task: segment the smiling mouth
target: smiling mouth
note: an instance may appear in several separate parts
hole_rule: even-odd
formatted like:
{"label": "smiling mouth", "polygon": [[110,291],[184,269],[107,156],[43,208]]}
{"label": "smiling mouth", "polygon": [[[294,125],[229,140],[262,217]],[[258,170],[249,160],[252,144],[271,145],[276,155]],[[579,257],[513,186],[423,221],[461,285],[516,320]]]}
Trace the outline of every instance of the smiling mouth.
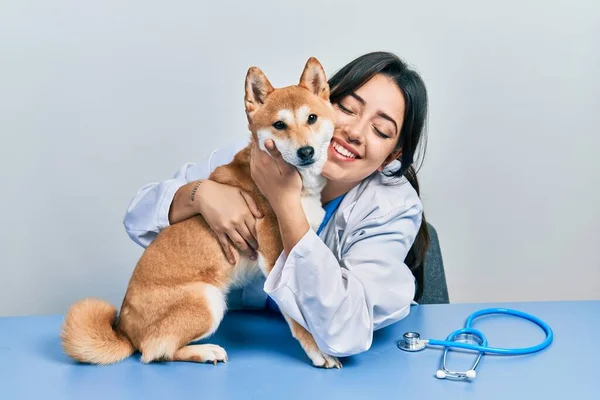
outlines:
{"label": "smiling mouth", "polygon": [[351,161],[361,159],[361,157],[342,146],[340,143],[333,139],[332,139],[330,147],[334,154],[336,154],[339,159],[347,161]]}

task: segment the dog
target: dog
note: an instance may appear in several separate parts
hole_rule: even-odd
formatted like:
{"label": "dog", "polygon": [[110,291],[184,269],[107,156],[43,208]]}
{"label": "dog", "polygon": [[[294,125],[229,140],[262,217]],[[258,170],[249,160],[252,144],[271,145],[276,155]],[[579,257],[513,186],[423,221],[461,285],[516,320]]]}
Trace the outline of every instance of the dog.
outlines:
{"label": "dog", "polygon": [[[228,261],[216,236],[203,218],[198,215],[165,228],[143,252],[131,276],[119,314],[114,306],[100,299],[88,298],[73,303],[66,313],[61,332],[63,350],[70,358],[83,363],[104,365],[120,362],[139,350],[141,363],[176,361],[208,363],[226,362],[229,356],[222,347],[211,344],[192,344],[212,335],[218,328],[227,309],[226,296],[229,291],[261,273],[267,277],[283,249],[276,215],[251,178],[250,161],[252,146],[265,150],[265,141],[272,138],[285,161],[296,167],[302,178],[302,204],[311,229],[317,230],[325,214],[319,197],[326,181],[321,174],[334,128],[334,111],[329,99],[330,90],[323,67],[316,58],[310,57],[305,65],[298,84],[275,89],[258,66],[249,68],[246,75],[244,103],[250,134],[249,144],[237,154],[230,163],[216,168],[207,179],[238,187],[252,195],[264,217],[256,221],[258,259],[252,260],[239,252],[235,266]],[[323,353],[316,344],[311,334],[295,321],[284,314],[293,336],[297,339],[314,366],[328,368],[341,368],[338,358]]]}

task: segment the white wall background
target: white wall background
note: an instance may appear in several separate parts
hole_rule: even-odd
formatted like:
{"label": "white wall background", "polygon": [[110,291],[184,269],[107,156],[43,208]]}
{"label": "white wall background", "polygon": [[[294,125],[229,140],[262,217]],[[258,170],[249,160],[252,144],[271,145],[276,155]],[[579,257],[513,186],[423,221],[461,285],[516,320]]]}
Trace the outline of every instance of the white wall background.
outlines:
{"label": "white wall background", "polygon": [[146,182],[169,178],[183,162],[204,159],[216,145],[247,135],[243,106],[243,82],[248,66],[259,65],[276,86],[295,83],[308,56],[318,56],[329,74],[362,53],[374,50],[393,50],[418,68],[427,83],[431,100],[428,150],[421,176],[427,217],[440,231],[452,302],[600,299],[600,161],[595,157],[600,149],[600,3],[592,1],[419,2],[411,1],[338,1],[166,2],[105,0],[101,2],[18,0],[0,3],[0,218],[0,315],[63,313],[71,302],[87,295],[100,296],[119,305],[141,249],[128,239],[122,225],[123,213],[136,190]]}

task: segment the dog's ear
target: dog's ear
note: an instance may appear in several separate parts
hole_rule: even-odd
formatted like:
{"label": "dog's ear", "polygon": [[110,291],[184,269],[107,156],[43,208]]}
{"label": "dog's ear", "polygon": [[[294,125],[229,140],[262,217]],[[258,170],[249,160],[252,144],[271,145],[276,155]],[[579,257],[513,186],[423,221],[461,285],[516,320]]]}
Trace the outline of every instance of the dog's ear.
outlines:
{"label": "dog's ear", "polygon": [[319,61],[312,56],[307,62],[299,82],[299,86],[303,87],[309,90],[314,94],[326,101],[329,101],[330,91],[329,85],[327,81],[324,69]]}
{"label": "dog's ear", "polygon": [[273,87],[262,71],[256,67],[250,67],[247,73],[245,84],[245,107],[248,118],[264,103],[265,99],[274,89]]}

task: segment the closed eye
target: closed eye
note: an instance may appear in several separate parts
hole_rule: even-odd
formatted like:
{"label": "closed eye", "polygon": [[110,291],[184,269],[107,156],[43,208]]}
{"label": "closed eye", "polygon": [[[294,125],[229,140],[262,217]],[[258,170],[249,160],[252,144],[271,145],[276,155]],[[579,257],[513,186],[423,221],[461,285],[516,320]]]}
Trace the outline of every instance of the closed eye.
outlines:
{"label": "closed eye", "polygon": [[390,139],[390,136],[389,136],[385,134],[381,131],[375,127],[373,127],[374,130],[376,134],[385,139]]}
{"label": "closed eye", "polygon": [[340,103],[339,102],[338,106],[342,111],[348,114],[353,114],[353,112],[351,111]]}

